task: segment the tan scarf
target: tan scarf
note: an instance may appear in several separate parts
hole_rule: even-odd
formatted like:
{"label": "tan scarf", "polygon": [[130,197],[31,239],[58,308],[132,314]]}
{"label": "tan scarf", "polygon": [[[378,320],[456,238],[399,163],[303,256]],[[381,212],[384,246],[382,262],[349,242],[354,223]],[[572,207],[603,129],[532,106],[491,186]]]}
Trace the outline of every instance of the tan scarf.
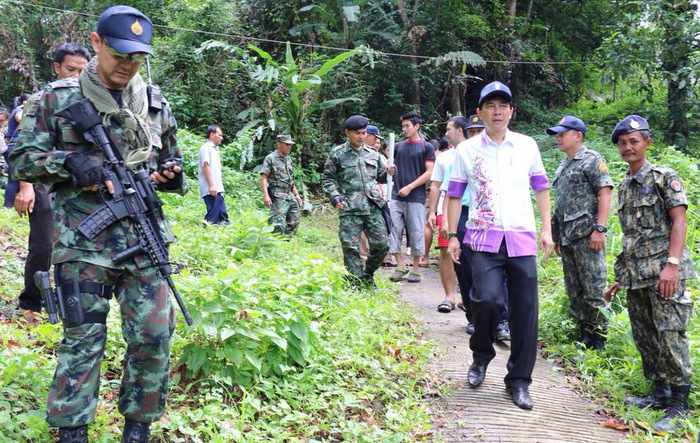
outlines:
{"label": "tan scarf", "polygon": [[100,79],[97,70],[97,55],[90,60],[90,61],[79,77],[82,94],[91,101],[97,110],[103,117],[103,123],[106,128],[110,128],[116,125],[122,129],[122,142],[116,147],[124,160],[126,166],[133,170],[148,160],[152,149],[151,137],[147,120],[148,116],[148,104],[146,84],[138,73],[131,79],[127,86],[122,92],[122,100],[124,107],[120,108],[118,104]]}

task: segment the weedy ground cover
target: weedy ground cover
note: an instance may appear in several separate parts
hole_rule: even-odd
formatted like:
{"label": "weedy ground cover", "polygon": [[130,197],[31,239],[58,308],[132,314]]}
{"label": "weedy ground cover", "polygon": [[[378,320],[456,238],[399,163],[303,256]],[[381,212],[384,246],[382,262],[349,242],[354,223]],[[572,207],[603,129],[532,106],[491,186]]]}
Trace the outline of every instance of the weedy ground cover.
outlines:
{"label": "weedy ground cover", "polygon": [[[175,280],[195,319],[195,327],[188,329],[179,321],[173,345],[172,386],[166,414],[152,429],[157,441],[188,442],[351,440],[356,441],[407,441],[429,428],[429,418],[421,404],[422,386],[431,345],[421,342],[413,314],[399,301],[394,286],[380,282],[380,288],[372,294],[345,289],[336,235],[324,226],[335,226],[332,218],[316,214],[305,218],[298,236],[289,241],[272,234],[261,209],[255,176],[226,168],[225,179],[231,226],[203,226],[204,207],[194,180],[187,196],[167,195],[165,208],[179,241],[171,247],[173,260],[185,266]],[[44,420],[46,398],[55,365],[55,349],[61,338],[60,326],[28,324],[13,307],[21,285],[27,222],[5,208],[0,215],[0,441],[50,441],[50,432]],[[101,400],[95,424],[90,428],[92,442],[119,441],[122,420],[116,409],[124,345],[119,330],[118,310],[114,304],[108,320],[108,343],[102,367]],[[201,139],[181,130],[187,171],[192,178]]]}

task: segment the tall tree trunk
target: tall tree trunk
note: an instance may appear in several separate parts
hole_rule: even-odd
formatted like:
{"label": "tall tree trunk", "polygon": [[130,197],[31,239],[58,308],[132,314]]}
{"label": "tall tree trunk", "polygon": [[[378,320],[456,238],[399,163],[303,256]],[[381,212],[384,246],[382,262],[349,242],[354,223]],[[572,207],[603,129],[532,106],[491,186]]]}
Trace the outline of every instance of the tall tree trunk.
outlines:
{"label": "tall tree trunk", "polygon": [[[414,56],[418,54],[419,37],[419,33],[414,32],[414,21],[412,17],[409,17],[408,10],[405,0],[397,0],[397,6],[405,31],[410,42],[411,53],[414,57],[411,58],[412,68],[414,74],[412,78],[413,87],[411,96],[409,98],[409,102],[417,108],[417,110],[420,110],[421,100],[421,89],[419,75],[419,60]],[[416,7],[418,6],[416,2]]]}
{"label": "tall tree trunk", "polygon": [[690,1],[665,0],[662,24],[663,25],[665,41],[662,57],[662,69],[666,73],[667,83],[667,107],[669,124],[666,131],[665,142],[670,145],[674,145],[685,151],[687,147],[689,134],[689,124],[687,114],[690,107],[690,97],[689,90],[691,82],[690,73],[687,68],[690,62],[691,47],[693,36],[684,34],[684,27],[677,25],[694,19],[694,10]]}

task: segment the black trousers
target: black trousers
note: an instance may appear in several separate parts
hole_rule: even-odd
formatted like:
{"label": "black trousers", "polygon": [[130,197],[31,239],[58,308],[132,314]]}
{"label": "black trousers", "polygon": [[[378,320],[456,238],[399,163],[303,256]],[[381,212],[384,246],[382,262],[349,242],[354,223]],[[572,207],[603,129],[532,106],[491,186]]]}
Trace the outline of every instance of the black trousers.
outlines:
{"label": "black trousers", "polygon": [[473,284],[472,303],[475,331],[470,340],[474,363],[488,364],[496,355],[493,343],[492,331],[500,318],[499,308],[506,303],[503,288],[504,278],[510,295],[508,302],[510,317],[509,321],[511,333],[511,352],[507,367],[508,372],[504,381],[507,386],[530,385],[537,353],[538,311],[538,291],[536,261],[536,256],[508,257],[504,239],[498,253],[477,252],[469,251]]}
{"label": "black trousers", "polygon": [[[460,257],[460,264],[454,264],[454,266],[458,282],[463,305],[466,310],[466,317],[468,322],[473,322],[473,318],[471,304],[471,295],[473,283],[472,280],[472,272],[470,264],[470,256],[468,247],[463,244],[463,240],[466,232],[466,223],[468,219],[469,210],[469,206],[462,206],[462,210],[460,216],[457,228],[457,236],[461,246],[462,245]],[[499,321],[508,320],[508,292],[504,279],[503,288],[505,295],[504,302],[499,309]],[[491,333],[495,334],[495,327]]]}
{"label": "black trousers", "polygon": [[206,221],[213,224],[229,223],[229,218],[226,207],[223,194],[219,192],[216,197],[209,195],[203,197],[206,206],[207,212],[205,216]]}
{"label": "black trousers", "polygon": [[41,312],[41,295],[33,280],[34,273],[38,271],[48,271],[51,263],[53,220],[51,208],[51,197],[48,191],[48,186],[41,184],[34,185],[35,201],[33,210],[29,215],[30,229],[28,243],[28,254],[25,262],[24,279],[24,289],[19,297],[19,308]]}

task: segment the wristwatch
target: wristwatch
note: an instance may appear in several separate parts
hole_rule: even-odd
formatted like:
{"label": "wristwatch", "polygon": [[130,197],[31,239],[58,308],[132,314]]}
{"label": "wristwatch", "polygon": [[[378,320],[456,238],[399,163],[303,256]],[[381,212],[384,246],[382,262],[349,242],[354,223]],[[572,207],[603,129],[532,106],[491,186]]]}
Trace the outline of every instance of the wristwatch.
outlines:
{"label": "wristwatch", "polygon": [[675,257],[668,257],[667,262],[667,263],[672,264],[677,266],[681,263],[680,262],[679,258]]}
{"label": "wristwatch", "polygon": [[605,226],[600,224],[595,224],[594,226],[594,230],[601,233],[606,233],[608,230],[609,229]]}
{"label": "wristwatch", "polygon": [[457,238],[458,236],[457,232],[449,232],[448,235],[448,240],[453,238]]}

